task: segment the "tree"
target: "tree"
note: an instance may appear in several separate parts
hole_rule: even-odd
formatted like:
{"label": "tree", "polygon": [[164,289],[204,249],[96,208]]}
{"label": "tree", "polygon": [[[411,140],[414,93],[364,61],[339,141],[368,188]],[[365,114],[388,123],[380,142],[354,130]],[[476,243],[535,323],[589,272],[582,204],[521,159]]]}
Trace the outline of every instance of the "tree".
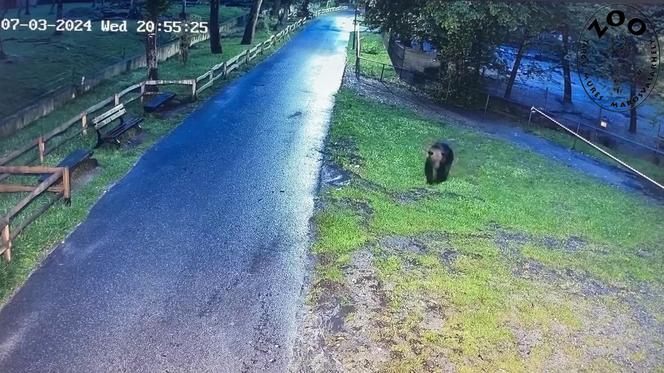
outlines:
{"label": "tree", "polygon": [[258,20],[261,7],[262,3],[262,0],[254,0],[249,17],[249,19],[247,22],[241,44],[248,45],[252,44],[255,32],[256,25]]}
{"label": "tree", "polygon": [[283,10],[279,15],[279,18],[277,26],[279,27],[283,27],[288,21],[290,14],[291,0],[282,0],[281,3]]}
{"label": "tree", "polygon": [[30,15],[31,14],[30,11],[30,0],[25,0],[25,13],[26,15]]}
{"label": "tree", "polygon": [[[61,19],[62,19],[63,15],[63,0],[57,0],[56,13],[56,20]],[[62,33],[62,31],[61,30],[57,30],[53,33],[56,35],[61,35]]]}
{"label": "tree", "polygon": [[304,0],[300,9],[299,16],[302,17],[309,17],[310,15],[309,7],[310,1],[311,0]]}
{"label": "tree", "polygon": [[221,54],[223,50],[220,39],[219,22],[219,0],[210,0],[210,47],[211,53],[216,54]]}
{"label": "tree", "polygon": [[273,3],[273,5],[271,11],[271,16],[274,18],[278,18],[280,13],[281,7],[281,0],[275,0]]}
{"label": "tree", "polygon": [[180,16],[181,19],[186,20],[187,18],[187,0],[182,0],[182,6]]}
{"label": "tree", "polygon": [[[7,3],[6,5],[7,0],[0,0],[0,19],[4,19],[5,16],[7,12]],[[3,60],[7,58],[7,56],[4,50],[2,42],[2,38],[0,34],[0,60]]]}
{"label": "tree", "polygon": [[[147,76],[148,80],[158,80],[157,38],[156,29],[155,31],[146,33],[145,47],[146,51],[146,63],[148,72]],[[169,0],[146,0],[145,5],[145,9],[147,16],[147,21],[152,21],[156,26],[160,15],[169,9]]]}
{"label": "tree", "polygon": [[563,72],[564,87],[563,100],[563,104],[572,104],[572,98],[571,72],[569,56],[570,53],[569,42],[570,37],[569,26],[567,22],[563,21],[561,28],[561,34],[562,38],[561,45],[561,61]]}

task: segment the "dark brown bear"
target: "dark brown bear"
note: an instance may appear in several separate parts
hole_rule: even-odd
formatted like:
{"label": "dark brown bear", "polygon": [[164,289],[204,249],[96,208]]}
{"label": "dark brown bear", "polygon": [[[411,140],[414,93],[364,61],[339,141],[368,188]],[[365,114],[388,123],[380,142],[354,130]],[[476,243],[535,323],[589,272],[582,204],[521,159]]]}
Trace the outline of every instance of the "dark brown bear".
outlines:
{"label": "dark brown bear", "polygon": [[452,150],[449,145],[443,142],[438,142],[430,147],[425,164],[425,175],[428,183],[431,184],[438,183],[446,181],[454,159],[454,155]]}

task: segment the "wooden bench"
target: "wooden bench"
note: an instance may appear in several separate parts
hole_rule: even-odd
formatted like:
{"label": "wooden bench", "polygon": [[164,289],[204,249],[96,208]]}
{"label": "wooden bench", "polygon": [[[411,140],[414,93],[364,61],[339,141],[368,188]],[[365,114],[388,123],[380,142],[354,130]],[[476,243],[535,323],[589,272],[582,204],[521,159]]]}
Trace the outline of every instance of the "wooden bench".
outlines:
{"label": "wooden bench", "polygon": [[[114,143],[120,146],[120,142],[119,138],[127,131],[135,127],[141,129],[140,123],[144,120],[140,117],[124,118],[126,111],[123,104],[119,104],[111,109],[92,120],[98,139],[96,147],[101,146],[104,142]],[[102,128],[117,119],[121,120],[118,124],[110,130],[102,134]]]}
{"label": "wooden bench", "polygon": [[[57,167],[64,167],[68,168],[73,171],[74,169],[87,160],[90,159],[93,153],[92,151],[84,149],[77,149],[71,153],[65,158],[60,162],[58,163]],[[51,174],[41,174],[38,180],[40,183],[46,180]]]}
{"label": "wooden bench", "polygon": [[152,112],[156,111],[159,107],[172,99],[177,95],[172,92],[164,92],[156,95],[147,102],[144,106],[144,110],[147,112]]}

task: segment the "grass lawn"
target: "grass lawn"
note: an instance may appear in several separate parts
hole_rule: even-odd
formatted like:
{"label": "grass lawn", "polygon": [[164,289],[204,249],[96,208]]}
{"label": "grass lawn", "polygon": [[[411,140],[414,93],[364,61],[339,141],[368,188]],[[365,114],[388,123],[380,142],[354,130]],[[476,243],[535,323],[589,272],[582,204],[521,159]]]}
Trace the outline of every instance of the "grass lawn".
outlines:
{"label": "grass lawn", "polygon": [[[24,29],[13,31],[0,31],[0,36],[3,40],[3,47],[9,58],[0,64],[0,87],[13,87],[0,91],[0,117],[8,116],[30,103],[47,91],[69,83],[83,75],[90,74],[109,65],[130,57],[144,53],[144,35],[134,32],[136,21],[129,21],[129,33],[100,32],[99,22],[93,23],[93,32],[65,32],[57,37],[52,31],[32,31]],[[50,5],[42,5],[31,9],[31,16],[21,16],[22,21],[37,19],[55,20],[55,14],[49,14]],[[248,12],[244,8],[220,6],[220,23]],[[208,20],[209,7],[201,4],[188,8],[190,14],[198,16],[203,20]],[[64,3],[64,14],[73,9],[90,10],[90,3]],[[178,35],[161,33],[159,38],[161,45]],[[174,4],[167,14],[176,18],[180,10],[180,4]],[[15,10],[10,10],[6,16],[13,19],[16,15]]]}
{"label": "grass lawn", "polygon": [[[8,295],[25,280],[26,276],[34,269],[52,246],[63,239],[73,228],[85,218],[90,208],[110,186],[128,172],[143,152],[180,123],[184,118],[228,81],[219,80],[215,86],[202,92],[197,102],[185,106],[166,118],[144,113],[137,100],[127,106],[130,116],[144,116],[144,130],[137,143],[117,149],[113,147],[104,147],[94,150],[94,156],[99,162],[100,166],[87,176],[88,182],[75,184],[70,208],[58,202],[26,229],[14,242],[12,262],[0,261],[0,300],[6,300]],[[10,137],[0,140],[0,154],[16,148],[44,133],[96,103],[128,86],[145,78],[145,71],[141,70],[118,76],[116,80],[107,82],[72,101]],[[214,65],[235,55],[252,46],[240,45],[241,35],[222,39],[224,50],[223,55],[210,55],[208,46],[203,43],[191,50],[188,64],[184,65],[176,58],[160,63],[159,71],[162,79],[176,79],[193,78],[202,74]],[[97,139],[91,130],[88,136],[78,138],[64,145],[48,156],[45,163],[49,165],[56,164],[73,150],[82,147],[91,148]],[[25,193],[3,194],[0,200],[0,215],[4,215]],[[263,29],[259,29],[254,42],[259,43],[269,38],[270,33]],[[16,222],[26,217],[31,209],[27,209]],[[259,57],[247,66],[253,66],[264,57]],[[189,93],[176,90],[183,98]],[[31,207],[38,207],[42,201],[36,201]],[[232,72],[232,79],[243,72]],[[174,90],[178,88],[169,86],[162,89]],[[50,197],[43,195],[42,200]],[[12,182],[21,179],[13,178]]]}
{"label": "grass lawn", "polygon": [[[326,186],[321,193],[320,209],[315,218],[317,269],[309,300],[316,322],[309,323],[320,344],[321,358],[341,362],[346,369],[367,369],[381,371],[428,371],[446,368],[462,371],[526,371],[587,369],[593,371],[664,369],[662,329],[664,325],[664,205],[602,183],[546,158],[471,130],[426,120],[413,113],[373,102],[343,88],[338,95],[326,152],[331,163],[353,175],[349,184],[338,187]],[[428,145],[445,138],[456,152],[450,181],[428,187],[422,171]]]}

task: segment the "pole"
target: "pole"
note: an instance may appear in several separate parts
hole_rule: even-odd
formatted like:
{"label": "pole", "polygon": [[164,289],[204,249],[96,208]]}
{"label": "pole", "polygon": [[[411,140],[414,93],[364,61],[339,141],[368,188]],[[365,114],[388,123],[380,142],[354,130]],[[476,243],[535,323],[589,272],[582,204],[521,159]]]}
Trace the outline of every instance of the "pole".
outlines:
{"label": "pole", "polygon": [[484,117],[486,117],[487,112],[489,104],[490,96],[491,95],[487,94],[487,97],[484,110]]}

